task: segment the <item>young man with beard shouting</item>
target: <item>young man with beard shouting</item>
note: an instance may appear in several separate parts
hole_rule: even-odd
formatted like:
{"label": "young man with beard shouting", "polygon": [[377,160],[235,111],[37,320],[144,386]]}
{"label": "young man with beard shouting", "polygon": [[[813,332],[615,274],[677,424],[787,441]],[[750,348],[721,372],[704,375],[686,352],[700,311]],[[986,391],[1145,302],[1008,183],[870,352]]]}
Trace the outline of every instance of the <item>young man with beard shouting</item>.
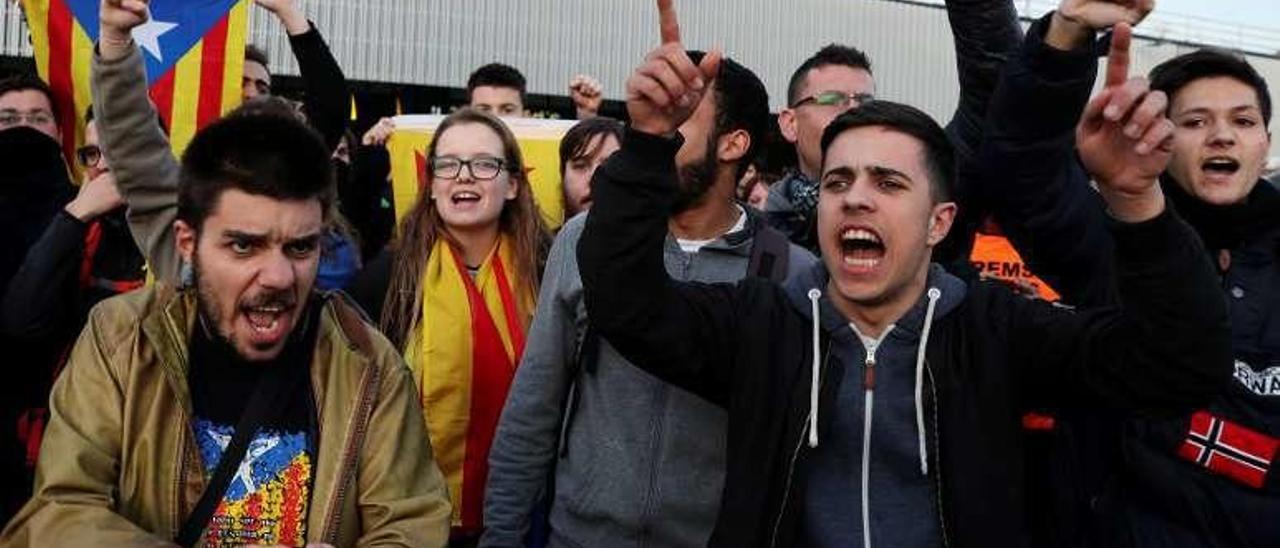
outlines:
{"label": "young man with beard shouting", "polygon": [[[314,543],[342,546],[384,543],[412,546],[443,546],[447,538],[450,507],[426,437],[414,385],[397,352],[349,303],[312,290],[319,262],[319,242],[335,192],[328,151],[318,135],[289,114],[235,113],[199,132],[184,154],[178,185],[172,232],[178,258],[191,267],[191,283],[175,287],[167,281],[97,305],[53,391],[33,498],[5,530],[0,544],[22,546],[155,545],[299,545]],[[136,52],[128,31],[146,20],[146,3],[133,0],[104,0],[99,64],[117,63]],[[155,140],[161,140],[140,74],[121,104]]]}
{"label": "young man with beard shouting", "polygon": [[[1024,491],[1021,415],[1031,404],[1051,400],[1082,406],[1101,401],[1120,409],[1175,412],[1205,402],[1228,375],[1229,340],[1226,310],[1196,237],[1166,205],[1156,178],[1169,160],[1165,149],[1140,155],[1123,131],[1130,118],[1103,119],[1106,102],[1091,105],[1080,131],[1090,138],[1080,149],[1109,206],[1111,232],[1117,244],[1115,281],[1124,305],[1079,313],[1017,297],[997,283],[966,284],[930,264],[933,247],[945,237],[954,219],[954,155],[942,129],[925,114],[903,105],[875,100],[837,118],[824,133],[817,229],[824,262],[785,285],[749,279],[734,285],[675,282],[663,271],[662,244],[675,194],[677,131],[716,72],[678,56],[648,60],[628,81],[628,108],[632,123],[620,151],[596,172],[596,200],[578,248],[586,309],[602,336],[632,363],[728,409],[727,468],[724,495],[711,546],[1028,546],[1028,506]],[[673,15],[663,14],[663,43],[680,42]]]}
{"label": "young man with beard shouting", "polygon": [[[715,521],[724,475],[726,417],[724,411],[686,391],[671,386],[634,367],[595,334],[582,302],[582,285],[575,253],[586,217],[579,216],[567,222],[552,248],[527,346],[500,421],[490,459],[491,466],[485,501],[486,531],[481,546],[521,547],[542,500],[549,499],[550,541],[553,546],[613,546],[704,547]],[[678,202],[672,209],[662,253],[666,272],[679,281],[729,282],[752,276],[783,281],[789,274],[806,271],[815,261],[811,255],[768,226],[762,216],[735,200],[736,183],[764,142],[769,122],[768,97],[762,82],[746,67],[716,54],[692,53],[694,58],[718,64],[717,75],[691,116],[677,129],[685,140],[674,158],[679,174]],[[666,44],[654,57],[685,57],[679,44]]]}

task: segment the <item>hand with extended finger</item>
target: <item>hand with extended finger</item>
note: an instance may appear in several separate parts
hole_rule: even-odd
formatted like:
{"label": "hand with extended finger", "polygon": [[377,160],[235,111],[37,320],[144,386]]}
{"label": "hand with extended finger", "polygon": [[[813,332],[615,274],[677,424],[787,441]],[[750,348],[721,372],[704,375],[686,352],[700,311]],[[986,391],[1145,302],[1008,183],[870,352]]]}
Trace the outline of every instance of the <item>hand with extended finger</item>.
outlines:
{"label": "hand with extended finger", "polygon": [[[99,19],[100,27],[99,32],[100,52],[103,57],[110,59],[117,58],[128,52],[132,45],[131,30],[145,23],[149,19],[148,4],[147,0],[101,0]],[[118,53],[119,55],[108,55],[108,53]]]}
{"label": "hand with extended finger", "polygon": [[1094,32],[1105,30],[1123,22],[1133,26],[1142,21],[1154,8],[1155,0],[1062,0],[1052,16],[1049,29],[1046,35],[1046,42],[1053,47],[1063,50],[1068,50],[1085,45],[1091,40]]}
{"label": "hand with extended finger", "polygon": [[690,117],[706,92],[711,89],[712,83],[719,69],[721,54],[715,51],[707,53],[698,65],[694,63],[680,42],[680,32],[672,0],[658,0],[662,45],[650,53],[627,81],[626,90],[627,107],[633,129],[650,134],[669,136]]}
{"label": "hand with extended finger", "polygon": [[1077,146],[1082,163],[1097,183],[1112,215],[1122,221],[1137,222],[1153,218],[1164,209],[1164,197],[1158,185],[1158,178],[1168,165],[1171,154],[1170,141],[1174,127],[1164,114],[1168,99],[1162,92],[1150,90],[1144,78],[1128,78],[1129,52],[1132,31],[1126,23],[1119,23],[1115,29],[1107,67],[1105,88],[1086,107],[1076,132]]}
{"label": "hand with extended finger", "polygon": [[574,103],[578,119],[582,120],[595,117],[600,109],[603,98],[603,88],[599,81],[588,75],[577,75],[569,82],[569,90],[571,99]]}

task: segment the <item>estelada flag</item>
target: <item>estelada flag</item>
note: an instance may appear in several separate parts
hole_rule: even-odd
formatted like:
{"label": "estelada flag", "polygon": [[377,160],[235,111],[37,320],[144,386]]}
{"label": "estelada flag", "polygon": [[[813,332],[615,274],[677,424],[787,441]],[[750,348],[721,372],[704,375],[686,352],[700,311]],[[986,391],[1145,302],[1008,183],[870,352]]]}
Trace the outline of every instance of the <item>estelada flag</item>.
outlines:
{"label": "estelada flag", "polygon": [[[175,154],[181,153],[199,128],[219,118],[239,104],[244,53],[247,35],[248,0],[150,0],[150,21],[133,30],[133,38],[145,60],[151,96],[169,132],[170,141]],[[99,0],[22,0],[30,30],[39,74],[52,88],[59,113],[59,125],[67,137],[74,127],[75,139],[63,139],[68,159],[83,140],[83,117],[90,103],[90,64],[99,29]]]}
{"label": "estelada flag", "polygon": [[[511,130],[519,144],[535,200],[549,228],[557,228],[562,224],[564,212],[559,161],[559,142],[576,121],[523,118],[502,119]],[[396,129],[387,143],[391,164],[392,186],[396,218],[400,219],[411,209],[425,182],[425,154],[436,129],[446,116],[442,115],[403,115],[394,117]]]}

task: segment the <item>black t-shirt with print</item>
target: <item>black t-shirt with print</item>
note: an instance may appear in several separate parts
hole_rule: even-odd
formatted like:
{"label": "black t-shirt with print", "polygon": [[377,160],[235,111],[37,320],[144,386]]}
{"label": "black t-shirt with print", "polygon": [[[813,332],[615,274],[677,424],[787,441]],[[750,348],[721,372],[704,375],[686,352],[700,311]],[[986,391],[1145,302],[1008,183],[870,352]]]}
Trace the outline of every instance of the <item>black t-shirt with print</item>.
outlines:
{"label": "black t-shirt with print", "polygon": [[320,303],[311,302],[280,355],[270,362],[247,362],[240,358],[232,346],[220,336],[211,336],[203,321],[197,324],[191,341],[188,382],[194,409],[193,430],[205,469],[206,480],[211,477],[263,373],[272,367],[289,367],[284,381],[303,388],[284,395],[258,428],[205,533],[206,544],[210,546],[260,544],[304,545],[315,461],[317,436],[315,403],[309,380]]}

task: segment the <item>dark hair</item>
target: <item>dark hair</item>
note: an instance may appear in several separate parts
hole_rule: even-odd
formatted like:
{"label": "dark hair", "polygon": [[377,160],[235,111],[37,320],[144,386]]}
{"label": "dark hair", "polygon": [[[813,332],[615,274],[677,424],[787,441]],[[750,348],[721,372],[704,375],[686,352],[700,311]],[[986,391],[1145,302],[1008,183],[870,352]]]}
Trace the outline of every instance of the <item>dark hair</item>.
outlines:
{"label": "dark hair", "polygon": [[[741,129],[747,132],[750,137],[750,145],[745,155],[738,161],[735,179],[742,177],[765,145],[771,121],[768,94],[764,85],[753,71],[725,56],[721,62],[714,85],[716,113],[714,140],[727,133]],[[702,51],[688,51],[690,58],[694,63],[700,63],[704,55]]]}
{"label": "dark hair", "polygon": [[265,51],[252,44],[247,44],[245,47],[245,52],[244,57],[245,61],[250,61],[255,62],[263,66],[264,69],[269,69],[269,58]]}
{"label": "dark hair", "polygon": [[809,71],[826,66],[843,66],[855,69],[862,69],[872,74],[871,62],[865,53],[855,48],[833,43],[824,47],[803,62],[790,78],[787,93],[787,104],[791,105],[800,99],[799,94]]}
{"label": "dark hair", "polygon": [[1149,74],[1151,88],[1166,93],[1171,103],[1175,94],[1185,86],[1199,79],[1215,77],[1227,77],[1232,78],[1254,89],[1266,125],[1270,123],[1272,107],[1267,83],[1257,71],[1242,57],[1224,50],[1212,48],[1205,48],[1173,58],[1155,67]]}
{"label": "dark hair", "polygon": [[475,88],[483,86],[510,88],[518,90],[522,103],[525,99],[526,89],[526,79],[517,69],[511,66],[499,63],[491,63],[480,67],[470,74],[467,83],[467,98],[469,103]]}
{"label": "dark hair", "polygon": [[94,109],[91,103],[86,109],[85,113],[84,122],[86,125],[94,121],[95,119]]}
{"label": "dark hair", "polygon": [[924,149],[924,159],[929,173],[931,194],[935,202],[951,201],[954,194],[956,175],[954,150],[943,129],[929,116],[916,108],[903,104],[874,99],[840,115],[825,129],[821,141],[824,165],[828,149],[839,135],[849,130],[864,127],[879,126],[911,136],[920,141]]}
{"label": "dark hair", "polygon": [[28,74],[18,74],[0,80],[0,97],[12,92],[35,91],[42,93],[48,100],[56,125],[60,125],[60,115],[58,105],[51,88],[46,82],[36,76]]}
{"label": "dark hair", "polygon": [[612,118],[600,116],[581,121],[568,130],[560,141],[559,150],[559,158],[562,177],[564,172],[564,166],[574,159],[595,152],[587,149],[590,143],[596,136],[613,136],[620,144],[623,138],[624,130],[624,123]]}
{"label": "dark hair", "polygon": [[300,107],[302,103],[278,96],[261,96],[249,101],[245,102],[228,114],[228,116],[275,116],[292,118],[308,125],[305,113]]}
{"label": "dark hair", "polygon": [[292,115],[256,108],[246,110],[238,109],[198,132],[183,154],[180,176],[177,217],[199,231],[205,220],[217,205],[223,191],[237,189],[250,194],[285,201],[318,200],[327,219],[336,194],[328,152],[319,135]]}

